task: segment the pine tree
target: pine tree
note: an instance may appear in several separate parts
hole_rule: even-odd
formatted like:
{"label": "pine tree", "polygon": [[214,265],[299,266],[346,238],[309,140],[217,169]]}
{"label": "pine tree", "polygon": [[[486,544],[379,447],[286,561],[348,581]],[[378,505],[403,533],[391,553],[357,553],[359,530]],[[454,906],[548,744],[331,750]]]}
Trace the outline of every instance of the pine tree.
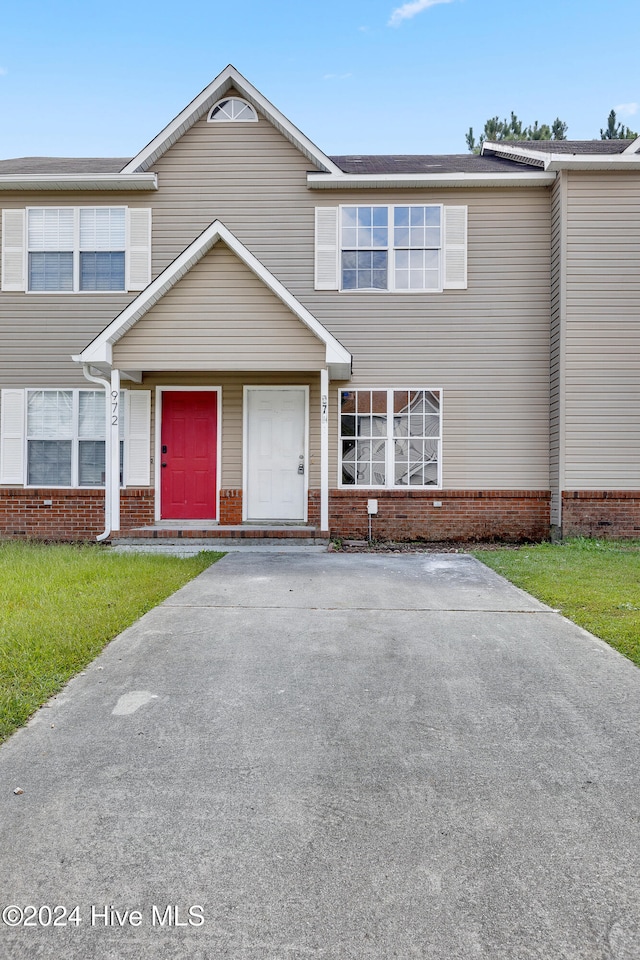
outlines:
{"label": "pine tree", "polygon": [[480,153],[483,141],[510,141],[565,140],[568,127],[566,123],[557,117],[550,127],[548,124],[539,124],[537,120],[532,125],[525,127],[514,112],[512,111],[509,119],[500,120],[498,116],[491,117],[485,123],[482,135],[477,143],[471,126],[465,137],[468,149],[473,153]]}
{"label": "pine tree", "polygon": [[614,109],[612,109],[607,120],[607,126],[604,130],[600,128],[600,138],[603,140],[624,139],[628,139],[632,140],[637,138],[638,134],[632,131],[623,124],[617,123],[617,117]]}

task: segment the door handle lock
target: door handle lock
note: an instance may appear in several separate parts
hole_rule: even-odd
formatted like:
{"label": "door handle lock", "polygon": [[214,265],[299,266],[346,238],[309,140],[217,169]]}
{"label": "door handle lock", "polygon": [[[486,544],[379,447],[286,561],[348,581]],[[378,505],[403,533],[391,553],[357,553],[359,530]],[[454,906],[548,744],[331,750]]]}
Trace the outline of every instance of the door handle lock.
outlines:
{"label": "door handle lock", "polygon": [[161,465],[164,469],[165,468],[167,467],[167,463],[166,462],[162,462]]}
{"label": "door handle lock", "polygon": [[297,473],[300,475],[304,475],[304,464],[305,463],[301,462],[298,464]]}

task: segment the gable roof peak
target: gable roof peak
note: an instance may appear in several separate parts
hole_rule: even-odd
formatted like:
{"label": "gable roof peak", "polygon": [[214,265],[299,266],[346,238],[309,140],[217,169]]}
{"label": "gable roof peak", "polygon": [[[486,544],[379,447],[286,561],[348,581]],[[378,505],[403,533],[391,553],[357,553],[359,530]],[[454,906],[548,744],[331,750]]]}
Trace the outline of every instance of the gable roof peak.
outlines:
{"label": "gable roof peak", "polygon": [[325,172],[340,173],[334,162],[314,144],[252,85],[232,64],[228,64],[220,74],[206,87],[148,144],[123,168],[122,173],[145,172],[160,157],[188,130],[198,121],[204,117],[215,103],[223,97],[230,89],[234,89],[265,117],[298,149],[316,166]]}

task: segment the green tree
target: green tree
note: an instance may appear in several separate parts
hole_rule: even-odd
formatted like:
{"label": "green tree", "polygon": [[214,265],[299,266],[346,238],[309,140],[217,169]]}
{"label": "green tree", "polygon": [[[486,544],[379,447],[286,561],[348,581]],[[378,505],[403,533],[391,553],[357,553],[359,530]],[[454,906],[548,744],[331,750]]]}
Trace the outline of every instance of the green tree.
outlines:
{"label": "green tree", "polygon": [[516,114],[512,111],[509,119],[500,120],[499,116],[494,116],[486,121],[480,138],[477,142],[471,126],[465,137],[469,152],[479,153],[484,141],[508,141],[565,140],[568,127],[566,123],[557,117],[551,125],[545,124],[539,125],[537,120],[531,125],[524,127]]}
{"label": "green tree", "polygon": [[605,129],[600,128],[600,137],[602,140],[625,139],[636,139],[638,135],[623,124],[617,122],[616,114],[614,109],[612,109],[607,120],[607,125]]}

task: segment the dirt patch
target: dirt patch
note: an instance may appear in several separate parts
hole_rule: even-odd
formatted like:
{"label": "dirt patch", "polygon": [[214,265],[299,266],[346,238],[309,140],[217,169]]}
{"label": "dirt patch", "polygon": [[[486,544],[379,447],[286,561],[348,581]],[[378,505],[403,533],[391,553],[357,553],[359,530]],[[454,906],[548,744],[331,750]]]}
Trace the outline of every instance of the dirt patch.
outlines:
{"label": "dirt patch", "polygon": [[468,553],[475,550],[501,550],[506,549],[517,550],[529,545],[525,543],[510,543],[491,541],[412,541],[407,542],[352,540],[335,540],[330,542],[328,552],[357,553],[387,553],[391,554],[414,553]]}

